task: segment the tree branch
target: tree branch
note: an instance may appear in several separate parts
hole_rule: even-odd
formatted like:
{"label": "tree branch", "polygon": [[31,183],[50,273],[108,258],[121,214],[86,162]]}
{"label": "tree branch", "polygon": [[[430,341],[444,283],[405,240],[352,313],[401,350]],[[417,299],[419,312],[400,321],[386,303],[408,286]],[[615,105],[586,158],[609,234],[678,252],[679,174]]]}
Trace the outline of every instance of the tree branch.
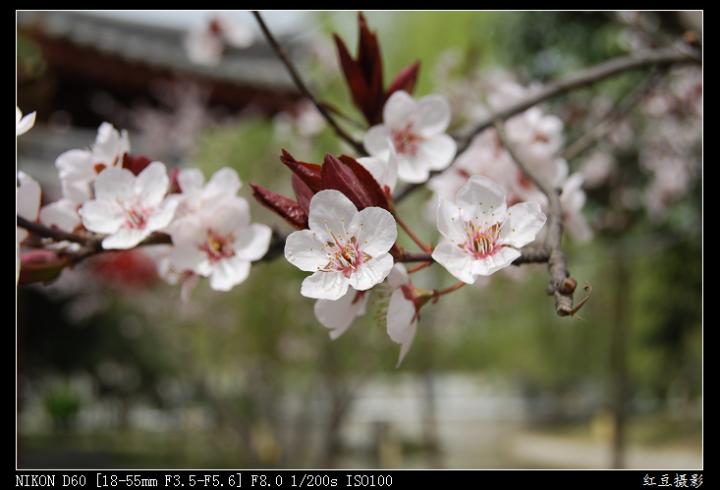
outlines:
{"label": "tree branch", "polygon": [[363,144],[355,139],[339,125],[330,113],[326,104],[319,102],[309,89],[299,74],[297,70],[284,49],[278,42],[266,24],[258,11],[251,11],[255,18],[265,37],[275,52],[279,59],[283,62],[293,81],[302,94],[310,100],[339,137],[348,144],[360,155],[366,155]]}
{"label": "tree branch", "polygon": [[[550,83],[537,92],[532,93],[515,103],[501,110],[490,115],[478,122],[462,136],[457,139],[458,143],[457,154],[464,152],[470,145],[475,136],[497,123],[503,121],[540,103],[571,91],[589,86],[606,79],[625,72],[650,67],[660,67],[681,64],[701,64],[700,54],[693,48],[673,47],[639,52],[609,60]],[[409,185],[399,190],[394,196],[394,200],[398,202],[404,199],[413,192],[424,185],[423,183]],[[441,173],[445,170],[431,172],[431,177]]]}
{"label": "tree branch", "polygon": [[501,123],[497,122],[495,126],[499,139],[517,166],[545,195],[548,200],[548,221],[546,237],[544,244],[544,248],[547,255],[548,270],[550,275],[550,282],[547,291],[555,297],[556,313],[560,316],[572,315],[578,310],[573,308],[573,295],[576,284],[575,280],[571,278],[567,270],[564,254],[561,247],[563,228],[563,210],[557,190],[530,170],[527,164],[517,155],[512,146],[508,141]]}

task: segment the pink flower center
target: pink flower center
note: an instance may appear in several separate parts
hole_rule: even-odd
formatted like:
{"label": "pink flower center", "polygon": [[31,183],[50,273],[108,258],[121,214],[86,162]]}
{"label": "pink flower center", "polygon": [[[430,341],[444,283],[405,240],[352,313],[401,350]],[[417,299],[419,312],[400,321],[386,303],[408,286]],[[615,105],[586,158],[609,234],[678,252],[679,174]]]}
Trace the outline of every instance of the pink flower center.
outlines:
{"label": "pink flower center", "polygon": [[347,243],[342,243],[332,234],[333,240],[325,243],[329,258],[327,265],[320,270],[327,272],[342,272],[346,279],[364,263],[372,257],[360,250],[356,237],[353,236]]}
{"label": "pink flower center", "polygon": [[425,139],[413,131],[412,123],[408,122],[402,129],[391,130],[392,141],[396,151],[400,154],[411,156],[416,156],[420,143]]}
{"label": "pink flower center", "polygon": [[210,262],[215,263],[223,259],[229,258],[235,255],[235,251],[233,247],[234,239],[233,233],[224,236],[210,229],[207,233],[207,239],[199,248],[206,253]]}
{"label": "pink flower center", "polygon": [[126,218],[125,225],[127,228],[141,230],[145,228],[148,224],[149,210],[140,207],[138,208],[131,208],[127,210],[126,214]]}
{"label": "pink flower center", "polygon": [[501,223],[497,223],[486,229],[479,228],[474,222],[470,221],[466,225],[467,240],[461,247],[468,253],[472,255],[474,259],[482,259],[492,255],[502,246],[497,244],[502,226]]}

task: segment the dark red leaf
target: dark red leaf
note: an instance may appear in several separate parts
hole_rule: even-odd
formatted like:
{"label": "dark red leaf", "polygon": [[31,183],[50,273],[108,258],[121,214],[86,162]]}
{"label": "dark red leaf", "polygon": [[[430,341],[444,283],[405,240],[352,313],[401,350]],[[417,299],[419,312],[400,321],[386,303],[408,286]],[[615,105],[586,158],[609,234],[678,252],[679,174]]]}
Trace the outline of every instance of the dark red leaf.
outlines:
{"label": "dark red leaf", "polygon": [[140,174],[152,161],[152,160],[147,157],[143,155],[132,155],[126,152],[123,156],[123,160],[122,167],[127,169],[131,171],[136,176]]}
{"label": "dark red leaf", "polygon": [[338,36],[334,34],[334,38],[337,48],[339,61],[349,88],[354,105],[367,117],[366,109],[370,100],[370,88],[360,66],[352,57],[342,39]]}
{"label": "dark red leaf", "polygon": [[372,206],[377,206],[389,210],[390,208],[386,194],[382,188],[369,171],[353,158],[346,155],[340,155],[339,160],[353,172],[360,182],[362,186],[367,193]]}
{"label": "dark red leaf", "polygon": [[367,109],[377,112],[378,106],[382,106],[383,101],[383,77],[381,52],[376,34],[370,31],[363,13],[358,13],[358,26],[359,30],[358,41],[358,55],[357,62],[364,75],[364,78],[369,88],[369,99]]}
{"label": "dark red leaf", "polygon": [[176,167],[170,170],[169,175],[170,184],[169,189],[169,193],[181,193],[182,191],[178,179],[180,169]]}
{"label": "dark red leaf", "polygon": [[271,210],[286,220],[289,224],[298,229],[302,229],[307,228],[307,214],[298,203],[289,198],[273,192],[256,184],[251,184],[254,197],[260,204]]}
{"label": "dark red leaf", "polygon": [[283,149],[281,157],[280,156],[281,161],[311,189],[313,193],[317,192],[322,189],[321,165],[297,161],[290,153]]}
{"label": "dark red leaf", "polygon": [[414,63],[400,72],[385,93],[385,101],[396,91],[403,90],[411,94],[414,90],[417,80],[420,66],[420,62],[419,60]]}
{"label": "dark red leaf", "polygon": [[336,157],[329,155],[326,155],[322,169],[323,185],[325,189],[333,189],[341,192],[352,201],[355,206],[360,210],[370,206],[375,206],[376,204],[373,194],[369,190],[365,188],[364,184],[351,168]]}
{"label": "dark red leaf", "polygon": [[297,175],[292,175],[292,186],[298,203],[305,213],[309,215],[309,205],[314,193]]}

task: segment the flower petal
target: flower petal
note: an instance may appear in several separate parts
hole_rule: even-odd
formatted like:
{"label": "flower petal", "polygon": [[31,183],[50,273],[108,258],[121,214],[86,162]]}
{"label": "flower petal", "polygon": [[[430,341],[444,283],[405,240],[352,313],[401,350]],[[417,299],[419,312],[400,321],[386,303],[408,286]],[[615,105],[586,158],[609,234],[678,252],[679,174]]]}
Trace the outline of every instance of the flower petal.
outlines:
{"label": "flower petal", "polygon": [[47,226],[53,226],[67,232],[72,232],[81,222],[77,209],[77,205],[70,199],[64,198],[43,207],[39,215],[41,223]]}
{"label": "flower petal", "polygon": [[204,175],[199,169],[193,168],[188,169],[183,169],[179,171],[177,178],[180,189],[182,193],[189,193],[198,192],[202,190],[204,183]]}
{"label": "flower petal", "polygon": [[396,367],[400,365],[406,355],[409,351],[416,334],[417,326],[416,312],[413,302],[408,300],[401,289],[397,289],[393,293],[390,300],[386,317],[387,329],[387,333],[394,342],[401,345],[401,349]]}
{"label": "flower petal", "polygon": [[385,280],[393,266],[393,257],[389,254],[384,254],[374,258],[363,264],[350,276],[349,281],[352,287],[360,291],[364,291],[369,289]]}
{"label": "flower petal", "polygon": [[377,125],[370,128],[364,136],[363,143],[366,150],[371,156],[379,156],[388,150],[390,143],[390,132],[387,126],[383,125]]}
{"label": "flower petal", "polygon": [[470,284],[474,283],[475,279],[472,273],[472,257],[458,246],[447,240],[443,240],[437,245],[432,254],[432,258],[454,276],[464,282]]}
{"label": "flower petal", "polygon": [[154,206],[160,203],[167,193],[170,182],[165,165],[160,162],[154,161],[141,172],[137,177],[135,181],[135,191],[140,196],[146,205]]}
{"label": "flower petal", "polygon": [[272,232],[271,228],[263,224],[254,223],[245,229],[236,239],[234,244],[236,255],[247,261],[255,261],[260,259],[266,254],[270,244]]}
{"label": "flower petal", "polygon": [[439,134],[425,141],[420,144],[418,157],[422,158],[428,162],[427,165],[431,170],[442,170],[448,167],[453,160],[456,153],[457,146],[453,138],[445,134]]}
{"label": "flower petal", "polygon": [[78,212],[82,219],[83,226],[87,229],[94,232],[106,234],[114,233],[121,227],[125,220],[125,213],[121,206],[113,201],[103,200],[92,200],[84,203]]}
{"label": "flower petal", "polygon": [[[331,330],[329,334],[332,340],[334,340],[341,336],[352,324],[356,317],[365,313],[369,295],[360,293],[351,288],[349,288],[346,294],[337,300],[333,301],[321,299],[315,302],[314,309],[315,316],[322,325]],[[358,294],[362,295],[358,298]]]}
{"label": "flower petal", "polygon": [[383,117],[385,125],[392,130],[404,126],[413,113],[418,110],[418,105],[414,100],[407,92],[401,90],[395,92],[390,96],[385,105],[383,111]]}
{"label": "flower petal", "polygon": [[301,287],[301,295],[310,298],[319,299],[336,300],[340,298],[347,292],[349,284],[347,280],[341,272],[316,272],[304,280]]}
{"label": "flower petal", "polygon": [[451,117],[450,105],[446,97],[439,95],[429,95],[418,100],[416,108],[413,117],[413,128],[422,136],[426,138],[432,137],[444,132],[449,125]]}
{"label": "flower petal", "polygon": [[346,238],[348,228],[353,218],[357,213],[357,209],[349,199],[339,191],[333,190],[324,190],[315,194],[310,203],[309,227],[322,241],[331,241],[335,238],[342,239]]}
{"label": "flower petal", "polygon": [[398,173],[397,162],[395,158],[390,158],[389,153],[383,153],[377,157],[364,157],[356,159],[362,166],[368,170],[373,177],[383,189],[386,187],[393,191],[396,185]]}
{"label": "flower petal", "polygon": [[227,167],[224,167],[215,172],[205,187],[203,194],[205,198],[210,198],[222,195],[228,195],[235,196],[238,192],[242,185],[239,176],[235,170]]}
{"label": "flower petal", "polygon": [[373,257],[383,254],[389,251],[397,239],[397,225],[395,220],[391,213],[379,207],[368,207],[356,214],[350,224],[348,229],[349,233],[357,237],[358,243],[361,250]]}
{"label": "flower petal", "polygon": [[104,249],[129,249],[135,247],[151,233],[146,229],[141,229],[125,227],[121,227],[118,231],[104,239],[102,245]]}
{"label": "flower petal", "polygon": [[502,219],[506,211],[506,196],[504,190],[497,184],[493,181],[483,176],[473,176],[458,192],[456,199],[458,206],[462,209],[463,219],[467,221],[471,219],[475,220],[476,224],[480,225],[484,228],[496,223]]}
{"label": "flower petal", "polygon": [[524,246],[533,241],[546,222],[546,217],[538,203],[534,202],[525,202],[514,205],[507,211],[506,218],[500,232],[499,242],[519,248]]}
{"label": "flower petal", "polygon": [[397,155],[398,177],[405,182],[414,183],[424,183],[429,177],[429,169],[427,165],[429,163],[424,159],[417,159]]}
{"label": "flower petal", "polygon": [[467,234],[464,227],[464,223],[461,210],[456,204],[444,198],[440,198],[438,203],[436,223],[439,231],[445,238],[457,244],[463,243],[467,237]]}
{"label": "flower petal", "polygon": [[398,288],[405,284],[409,283],[410,279],[406,269],[404,265],[400,263],[396,263],[391,270],[387,278],[387,282],[390,287],[394,289]]}
{"label": "flower petal", "polygon": [[180,201],[176,199],[167,199],[158,206],[149,217],[147,225],[147,229],[150,231],[157,231],[162,230],[169,226],[173,219],[175,212]]}
{"label": "flower petal", "polygon": [[16,192],[17,198],[17,214],[30,221],[36,221],[41,199],[41,189],[39,184],[33,178],[21,171],[18,174],[19,185]]}
{"label": "flower petal", "polygon": [[325,251],[323,243],[318,239],[315,233],[309,230],[302,230],[291,233],[286,239],[284,252],[287,260],[301,270],[309,272],[315,272],[326,265],[330,259]]}
{"label": "flower petal", "polygon": [[473,261],[472,266],[472,274],[475,275],[487,276],[499,270],[508,266],[516,259],[521,256],[521,252],[516,249],[508,247],[502,247],[493,254],[482,259]]}
{"label": "flower petal", "polygon": [[97,177],[95,181],[95,198],[99,200],[105,200],[128,199],[134,196],[135,177],[129,170],[116,167],[110,167],[103,170]]}
{"label": "flower petal", "polygon": [[221,260],[214,265],[210,278],[210,287],[215,290],[222,291],[227,291],[231,289],[236,285],[241,283],[248,277],[251,267],[250,262],[236,256],[228,259]]}

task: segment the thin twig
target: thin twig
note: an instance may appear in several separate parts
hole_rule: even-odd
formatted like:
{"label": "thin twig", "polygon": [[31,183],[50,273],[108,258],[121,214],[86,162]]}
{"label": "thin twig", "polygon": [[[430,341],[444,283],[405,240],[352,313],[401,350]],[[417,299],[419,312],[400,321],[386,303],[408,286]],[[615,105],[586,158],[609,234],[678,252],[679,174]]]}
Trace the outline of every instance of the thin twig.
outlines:
{"label": "thin twig", "polygon": [[573,294],[575,287],[575,281],[569,275],[561,245],[563,229],[563,211],[558,192],[552,186],[530,170],[528,166],[517,154],[512,146],[508,141],[501,123],[497,122],[495,126],[498,136],[506,150],[520,170],[544,193],[548,200],[548,224],[544,247],[547,253],[548,270],[551,278],[547,292],[555,296],[556,311],[559,316],[573,315],[577,310],[573,308]]}
{"label": "thin twig", "polygon": [[[540,103],[577,89],[583,88],[622,73],[648,67],[659,67],[683,64],[701,64],[701,58],[698,52],[690,48],[671,47],[667,48],[639,52],[609,60],[548,84],[540,90],[532,93],[515,103],[480,120],[462,136],[458,138],[457,155],[461,154],[469,147],[475,136],[499,122],[503,121]],[[424,185],[424,183],[408,185],[397,192],[394,197],[394,202],[399,202]],[[431,172],[430,177],[440,174],[442,170]]]}
{"label": "thin twig", "polygon": [[67,241],[87,246],[92,244],[93,240],[88,238],[86,238],[54,228],[50,228],[38,223],[32,222],[26,219],[21,216],[17,215],[17,226],[23,228],[41,238],[50,238],[57,242]]}
{"label": "thin twig", "polygon": [[366,154],[362,143],[356,140],[337,123],[324,104],[318,101],[309,89],[299,74],[297,70],[284,49],[278,42],[264,21],[261,15],[258,11],[252,11],[253,14],[266,39],[273,49],[278,57],[284,64],[295,84],[302,94],[310,100],[339,137],[353,148],[358,154],[362,155]]}

